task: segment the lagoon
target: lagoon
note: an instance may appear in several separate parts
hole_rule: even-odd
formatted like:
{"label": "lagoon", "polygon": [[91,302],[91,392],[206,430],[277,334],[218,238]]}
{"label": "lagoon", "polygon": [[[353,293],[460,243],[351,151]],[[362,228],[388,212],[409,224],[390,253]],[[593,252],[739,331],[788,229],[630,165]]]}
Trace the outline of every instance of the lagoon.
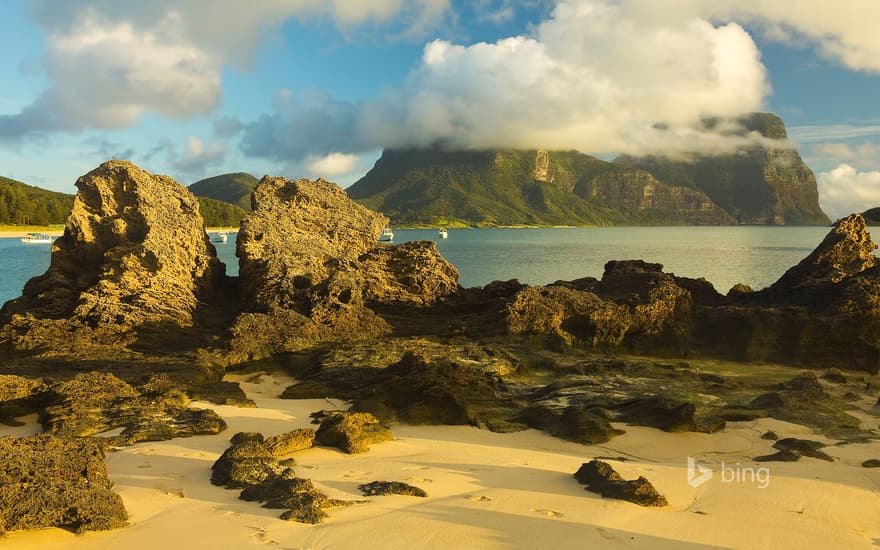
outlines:
{"label": "lagoon", "polygon": [[[590,276],[600,278],[608,260],[639,259],[663,264],[666,270],[681,276],[707,278],[723,294],[736,283],[744,283],[758,289],[769,285],[813,250],[830,230],[826,227],[793,227],[737,226],[733,227],[624,227],[481,229],[448,229],[449,239],[441,240],[435,229],[395,229],[395,243],[417,240],[435,240],[442,254],[459,269],[462,287],[481,286],[495,280],[517,279],[527,284],[541,284]],[[50,245],[22,244],[19,239],[0,239],[0,303],[18,296],[26,280],[44,272],[49,265]],[[230,275],[238,274],[233,234],[227,244],[214,244]]]}

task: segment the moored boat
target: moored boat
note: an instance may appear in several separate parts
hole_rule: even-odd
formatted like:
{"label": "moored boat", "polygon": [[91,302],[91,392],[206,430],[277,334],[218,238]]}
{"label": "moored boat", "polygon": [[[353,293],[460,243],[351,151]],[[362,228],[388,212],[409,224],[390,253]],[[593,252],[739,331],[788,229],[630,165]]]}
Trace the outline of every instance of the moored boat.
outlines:
{"label": "moored boat", "polygon": [[379,242],[393,242],[394,238],[394,234],[391,228],[384,228],[379,238]]}
{"label": "moored boat", "polygon": [[441,239],[447,239],[448,237],[448,232],[446,228],[440,228],[438,232],[438,237]]}
{"label": "moored boat", "polygon": [[214,243],[226,243],[228,240],[228,232],[218,232],[216,233],[210,233],[210,241]]}
{"label": "moored boat", "polygon": [[38,233],[28,233],[25,237],[21,238],[21,242],[27,244],[50,244],[54,241],[52,237],[46,234]]}

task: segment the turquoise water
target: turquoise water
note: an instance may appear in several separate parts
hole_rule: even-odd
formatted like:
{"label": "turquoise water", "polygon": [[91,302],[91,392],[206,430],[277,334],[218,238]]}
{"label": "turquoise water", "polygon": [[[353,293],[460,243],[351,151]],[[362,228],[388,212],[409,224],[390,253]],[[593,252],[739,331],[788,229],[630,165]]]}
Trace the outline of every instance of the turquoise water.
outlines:
{"label": "turquoise water", "polygon": [[[601,277],[605,262],[615,259],[640,259],[664,264],[666,270],[682,276],[707,278],[723,293],[739,281],[758,289],[770,284],[814,249],[829,229],[821,227],[750,227],[644,227],[513,229],[450,229],[448,240],[437,239],[437,230],[395,230],[395,243],[416,240],[435,240],[441,253],[460,270],[462,286],[479,286],[495,280],[517,279],[528,284],[543,284],[562,279],[573,279],[588,276]],[[23,285],[30,277],[43,273],[49,264],[50,245],[24,245],[17,239],[0,239],[0,303],[19,295]],[[233,234],[227,244],[214,244],[230,275],[238,274]]]}

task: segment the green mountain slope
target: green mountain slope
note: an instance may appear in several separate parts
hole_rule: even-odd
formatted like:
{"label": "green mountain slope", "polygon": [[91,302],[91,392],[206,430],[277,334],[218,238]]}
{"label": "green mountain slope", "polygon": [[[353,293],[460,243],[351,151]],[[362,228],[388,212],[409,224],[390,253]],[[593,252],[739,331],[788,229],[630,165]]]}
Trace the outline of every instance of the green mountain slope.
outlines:
{"label": "green mountain slope", "polygon": [[880,207],[875,207],[861,213],[866,222],[870,226],[880,226]]}
{"label": "green mountain slope", "polygon": [[0,223],[4,224],[25,225],[39,225],[64,224],[72,207],[74,198],[73,195],[51,191],[25,184],[16,180],[0,177]]}
{"label": "green mountain slope", "polygon": [[259,180],[252,175],[240,172],[220,175],[201,180],[192,184],[187,188],[196,196],[209,198],[233,204],[247,211],[251,209],[250,197]]}
{"label": "green mountain slope", "polygon": [[204,197],[198,197],[200,208],[200,212],[207,227],[239,227],[242,219],[247,215],[247,211],[235,205],[226,202]]}
{"label": "green mountain slope", "polygon": [[[614,161],[621,166],[645,170],[665,183],[697,189],[707,194],[713,202],[731,214],[739,223],[760,224],[826,225],[831,222],[820,207],[815,176],[795,150],[790,148],[756,145],[734,154],[698,155],[686,161],[654,156],[638,157],[622,156]],[[787,139],[787,133],[783,121],[775,115],[768,113],[754,113],[737,120],[743,126],[740,133],[755,132],[772,139]],[[706,121],[710,128],[716,121]]]}
{"label": "green mountain slope", "polygon": [[722,224],[734,222],[727,214],[715,206],[702,192],[687,188],[673,188],[642,171],[619,166],[578,152],[515,151],[448,152],[437,149],[385,151],[372,170],[347,190],[351,197],[366,206],[387,214],[395,225],[589,225]]}

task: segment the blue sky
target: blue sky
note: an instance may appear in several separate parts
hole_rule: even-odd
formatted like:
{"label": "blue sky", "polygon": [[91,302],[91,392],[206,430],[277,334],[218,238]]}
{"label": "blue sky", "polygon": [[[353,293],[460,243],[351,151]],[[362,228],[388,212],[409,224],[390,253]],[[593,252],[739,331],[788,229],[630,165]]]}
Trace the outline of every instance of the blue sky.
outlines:
{"label": "blue sky", "polygon": [[[367,171],[384,147],[424,146],[439,142],[460,148],[531,147],[576,149],[608,158],[619,153],[681,154],[688,151],[734,150],[744,144],[695,131],[700,118],[709,115],[727,117],[754,110],[773,110],[786,120],[792,141],[818,176],[823,207],[833,216],[880,203],[880,35],[872,28],[880,13],[880,3],[864,0],[835,4],[822,0],[756,0],[745,7],[732,0],[475,0],[266,0],[247,5],[231,0],[157,0],[147,3],[124,0],[10,0],[0,3],[0,75],[0,175],[71,193],[75,179],[109,157],[128,158],[151,171],[170,174],[186,185],[208,175],[234,171],[328,178],[347,186]],[[660,121],[671,129],[661,133],[652,128]]]}

